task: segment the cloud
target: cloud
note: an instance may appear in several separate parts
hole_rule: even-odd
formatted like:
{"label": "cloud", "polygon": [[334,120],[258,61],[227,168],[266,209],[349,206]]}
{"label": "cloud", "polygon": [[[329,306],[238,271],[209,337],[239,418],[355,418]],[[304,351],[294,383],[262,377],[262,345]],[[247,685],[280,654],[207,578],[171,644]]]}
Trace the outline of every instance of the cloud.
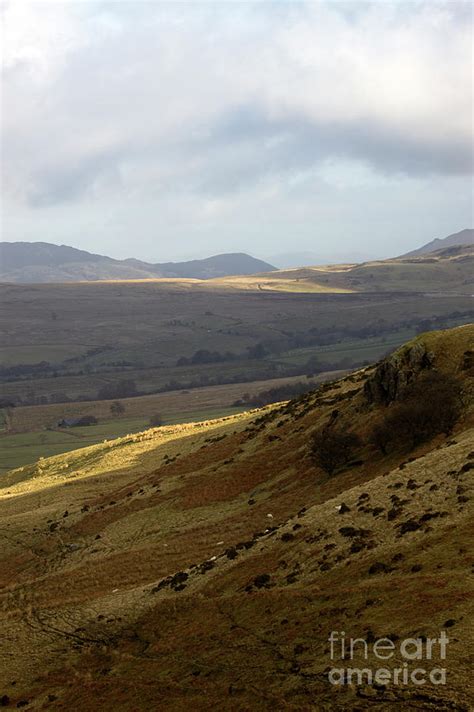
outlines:
{"label": "cloud", "polygon": [[299,191],[307,196],[308,181],[322,191],[325,165],[334,160],[357,175],[360,164],[381,177],[413,179],[470,175],[472,166],[471,16],[463,2],[347,2],[275,3],[4,3],[2,10],[6,37],[3,64],[3,187],[10,209],[26,214],[67,205],[71,211],[100,200],[111,208],[126,201],[132,214],[149,201],[156,201],[169,216],[175,204],[207,205],[204,215],[219,215],[218,205],[237,207],[250,191],[292,202]]}

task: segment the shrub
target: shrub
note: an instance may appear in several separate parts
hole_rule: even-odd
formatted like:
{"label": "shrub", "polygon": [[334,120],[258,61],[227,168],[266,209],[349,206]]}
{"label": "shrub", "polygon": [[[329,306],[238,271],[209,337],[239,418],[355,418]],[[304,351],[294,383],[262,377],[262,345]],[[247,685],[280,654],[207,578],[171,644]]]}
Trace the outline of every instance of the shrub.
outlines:
{"label": "shrub", "polygon": [[388,416],[374,426],[370,435],[370,442],[384,455],[386,455],[393,439],[393,426],[390,422],[390,418]]}
{"label": "shrub", "polygon": [[275,387],[267,390],[261,391],[257,394],[253,394],[245,393],[241,399],[234,401],[232,405],[236,407],[240,406],[261,407],[272,403],[291,399],[312,391],[317,387],[314,383],[302,382],[301,381]]}
{"label": "shrub", "polygon": [[150,417],[150,419],[149,423],[151,427],[158,427],[162,425],[163,425],[163,419],[161,415],[162,414],[155,414]]}
{"label": "shrub", "polygon": [[91,415],[85,415],[78,420],[76,425],[79,426],[89,426],[98,424],[98,420],[95,416]]}
{"label": "shrub", "polygon": [[125,411],[125,406],[119,401],[114,401],[110,406],[110,411],[112,415],[117,416],[123,414]]}
{"label": "shrub", "polygon": [[450,375],[432,371],[419,378],[407,388],[399,402],[392,405],[381,422],[377,423],[374,427],[371,434],[371,442],[385,455],[389,448],[404,447],[415,447],[419,444],[428,440],[440,433],[450,434],[461,412],[462,404],[462,388],[458,379]]}
{"label": "shrub", "polygon": [[353,458],[354,452],[360,444],[360,438],[354,433],[348,432],[339,428],[331,428],[327,427],[313,435],[311,445],[311,449],[313,461],[320,467],[330,475],[337,469],[348,463]]}
{"label": "shrub", "polygon": [[97,394],[97,400],[107,400],[119,398],[132,397],[138,395],[138,393],[135,381],[131,379],[125,379],[117,382],[109,383],[100,388]]}
{"label": "shrub", "polygon": [[[412,384],[404,393],[403,400],[412,407],[421,404],[425,412],[423,419],[429,421],[431,434],[442,432],[449,434],[452,430],[460,414],[462,406],[462,386],[460,382],[455,376],[434,371],[427,373]],[[415,415],[418,410],[414,407]]]}

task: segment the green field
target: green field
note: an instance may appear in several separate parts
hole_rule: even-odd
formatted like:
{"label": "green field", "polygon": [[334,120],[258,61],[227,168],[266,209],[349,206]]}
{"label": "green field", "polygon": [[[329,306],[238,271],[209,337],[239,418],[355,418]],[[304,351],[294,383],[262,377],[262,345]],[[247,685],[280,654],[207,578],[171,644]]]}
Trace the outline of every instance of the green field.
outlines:
{"label": "green field", "polygon": [[[148,418],[135,418],[113,419],[99,423],[93,426],[68,428],[52,431],[44,430],[25,433],[17,433],[0,436],[0,472],[33,463],[41,457],[48,457],[120,437],[133,433],[142,431],[150,427]],[[232,407],[222,408],[216,407],[202,411],[187,411],[183,418],[176,415],[163,419],[163,425],[171,425],[186,422],[197,422],[210,419],[223,417],[241,412],[243,408]]]}
{"label": "green field", "polygon": [[362,340],[348,341],[329,346],[301,348],[289,351],[279,357],[279,362],[283,364],[298,365],[303,366],[310,358],[315,357],[318,361],[334,363],[348,359],[354,362],[372,362],[382,357],[386,352],[394,349],[415,335],[414,331],[407,330],[394,334],[388,338],[370,338]]}
{"label": "green field", "polygon": [[[372,360],[403,341],[405,334],[413,335],[423,320],[438,319],[432,327],[448,326],[472,320],[473,304],[470,295],[445,294],[436,296],[380,293],[342,294],[271,292],[200,286],[192,289],[158,282],[130,283],[92,283],[37,285],[0,285],[0,330],[3,334],[2,367],[48,361],[52,365],[49,374],[33,371],[19,378],[2,377],[2,396],[31,403],[67,396],[74,399],[81,396],[96,400],[98,389],[122,379],[133,379],[141,393],[157,392],[173,383],[180,387],[260,380],[292,374],[291,368],[302,367],[309,356],[320,353],[335,366],[340,359]],[[202,349],[223,354],[231,351],[235,359],[213,363],[193,363],[177,367],[180,357],[190,358]],[[271,356],[260,360],[247,358],[248,349],[262,343]],[[312,336],[314,344],[295,349],[291,340]],[[327,347],[318,345],[318,335],[333,334],[336,342]],[[358,345],[357,329],[367,340],[368,347]],[[455,322],[454,314],[466,314]]]}

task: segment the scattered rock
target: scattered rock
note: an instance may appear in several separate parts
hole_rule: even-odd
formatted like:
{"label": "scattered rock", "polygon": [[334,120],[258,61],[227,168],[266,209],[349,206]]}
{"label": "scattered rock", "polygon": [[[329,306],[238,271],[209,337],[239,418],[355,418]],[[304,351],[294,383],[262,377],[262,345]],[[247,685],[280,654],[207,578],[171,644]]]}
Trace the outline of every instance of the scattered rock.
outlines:
{"label": "scattered rock", "polygon": [[343,514],[347,513],[351,511],[350,509],[345,503],[341,503],[338,507],[338,512],[339,514]]}
{"label": "scattered rock", "polygon": [[350,537],[354,537],[359,535],[360,530],[355,528],[356,527],[340,527],[339,532],[343,536]]}
{"label": "scattered rock", "polygon": [[421,528],[421,524],[415,520],[412,519],[397,525],[400,529],[400,537],[406,533],[416,531]]}
{"label": "scattered rock", "polygon": [[253,582],[253,585],[257,588],[269,588],[271,578],[269,574],[263,574],[256,576]]}
{"label": "scattered rock", "polygon": [[210,560],[204,562],[198,567],[199,573],[204,574],[215,566],[214,562]]}
{"label": "scattered rock", "polygon": [[173,588],[174,587],[178,586],[184,583],[189,577],[189,576],[186,572],[180,571],[175,574],[172,578],[170,584]]}
{"label": "scattered rock", "polygon": [[381,562],[375,562],[375,563],[371,565],[368,571],[369,575],[380,574],[384,574],[389,573],[392,569],[388,566],[385,564]]}

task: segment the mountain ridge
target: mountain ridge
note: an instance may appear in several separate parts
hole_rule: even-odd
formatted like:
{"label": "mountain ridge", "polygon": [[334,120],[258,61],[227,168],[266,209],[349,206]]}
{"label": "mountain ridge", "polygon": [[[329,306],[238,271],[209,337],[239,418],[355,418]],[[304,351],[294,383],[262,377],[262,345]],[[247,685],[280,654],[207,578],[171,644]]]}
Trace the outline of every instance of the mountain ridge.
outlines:
{"label": "mountain ridge", "polygon": [[120,260],[63,245],[56,245],[44,242],[31,243],[27,242],[0,242],[0,281],[19,283],[40,283],[78,281],[94,281],[112,279],[123,279],[189,278],[205,280],[220,277],[239,275],[248,275],[263,271],[270,272],[275,269],[272,265],[244,253],[231,253],[215,255],[207,258],[182,262],[150,263],[132,258]]}
{"label": "mountain ridge", "polygon": [[422,246],[403,255],[400,257],[414,257],[439,251],[445,248],[455,247],[463,245],[472,246],[474,245],[474,229],[463,229],[444,238],[436,238]]}

